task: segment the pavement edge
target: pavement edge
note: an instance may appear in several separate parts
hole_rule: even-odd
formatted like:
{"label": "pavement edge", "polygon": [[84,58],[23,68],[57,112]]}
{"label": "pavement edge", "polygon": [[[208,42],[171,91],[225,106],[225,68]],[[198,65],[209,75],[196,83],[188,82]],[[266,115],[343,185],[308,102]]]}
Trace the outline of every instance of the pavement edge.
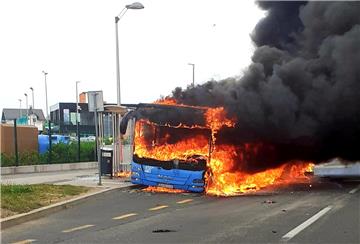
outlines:
{"label": "pavement edge", "polygon": [[140,187],[139,185],[129,185],[131,186],[118,187],[114,187],[108,188],[95,192],[87,194],[71,199],[47,206],[33,210],[29,212],[16,215],[1,219],[0,224],[0,229],[3,230],[10,227],[46,216],[48,215],[84,202],[88,199],[93,197],[97,197],[102,194],[111,192],[112,191],[119,190],[136,189]]}

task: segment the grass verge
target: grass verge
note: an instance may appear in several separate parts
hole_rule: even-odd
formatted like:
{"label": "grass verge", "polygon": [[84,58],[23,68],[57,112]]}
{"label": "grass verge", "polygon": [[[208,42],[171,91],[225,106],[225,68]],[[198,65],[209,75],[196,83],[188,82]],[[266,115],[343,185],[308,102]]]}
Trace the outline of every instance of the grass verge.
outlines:
{"label": "grass verge", "polygon": [[9,217],[10,216],[16,214],[28,212],[34,209],[38,208],[59,202],[59,201],[66,200],[72,197],[86,192],[92,188],[82,186],[62,185],[41,184],[27,185],[1,184],[1,218]]}

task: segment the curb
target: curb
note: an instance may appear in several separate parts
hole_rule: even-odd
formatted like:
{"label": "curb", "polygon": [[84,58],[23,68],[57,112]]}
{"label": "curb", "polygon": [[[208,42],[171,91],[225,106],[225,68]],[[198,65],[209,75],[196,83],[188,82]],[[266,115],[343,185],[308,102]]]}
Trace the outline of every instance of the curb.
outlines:
{"label": "curb", "polygon": [[129,186],[110,188],[84,195],[68,200],[54,204],[43,207],[33,210],[29,212],[16,215],[1,219],[0,223],[1,227],[1,230],[23,223],[40,218],[59,211],[79,204],[86,201],[87,199],[98,196],[105,193],[117,190],[124,190],[128,189],[139,188],[139,185],[131,185]]}
{"label": "curb", "polygon": [[17,166],[1,167],[1,175],[14,175],[16,174],[35,173],[53,172],[58,171],[64,171],[79,170],[94,169],[98,168],[98,164],[95,160],[94,162],[85,162],[67,163],[45,164],[31,165],[21,166]]}

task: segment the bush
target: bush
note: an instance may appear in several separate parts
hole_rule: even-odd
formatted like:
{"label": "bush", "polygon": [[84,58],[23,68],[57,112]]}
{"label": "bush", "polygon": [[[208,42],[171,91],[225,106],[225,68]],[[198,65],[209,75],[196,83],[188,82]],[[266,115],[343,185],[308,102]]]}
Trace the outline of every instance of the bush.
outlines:
{"label": "bush", "polygon": [[[68,144],[60,143],[52,145],[51,156],[51,163],[62,163],[77,162],[77,142],[76,142]],[[84,162],[85,161],[94,161],[96,160],[95,155],[95,142],[81,142],[80,149],[80,161]],[[49,157],[49,152],[48,152],[43,155],[47,158]]]}
{"label": "bush", "polygon": [[[37,152],[32,151],[21,153],[20,152],[18,158],[19,162],[19,166],[23,165],[27,165],[40,164],[46,162],[46,158],[45,158]],[[16,165],[16,159],[15,155],[9,155],[2,153],[1,156],[1,167],[14,166]]]}
{"label": "bush", "polygon": [[[49,152],[42,154],[37,153],[39,152],[25,152],[19,154],[19,166],[26,165],[42,164],[53,163],[64,163],[77,162],[77,142],[68,144],[60,143],[52,145],[51,156],[51,162],[48,162],[49,156]],[[92,161],[96,161],[95,152],[95,142],[81,142],[80,149],[80,162]],[[16,159],[14,155],[9,155],[2,153],[1,156],[1,167],[14,166],[16,165]]]}

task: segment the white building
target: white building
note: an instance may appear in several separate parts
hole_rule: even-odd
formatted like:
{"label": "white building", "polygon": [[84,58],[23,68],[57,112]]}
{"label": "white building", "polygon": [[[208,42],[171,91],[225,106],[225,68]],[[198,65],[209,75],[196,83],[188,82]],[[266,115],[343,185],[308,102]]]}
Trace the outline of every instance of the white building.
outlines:
{"label": "white building", "polygon": [[11,124],[13,124],[15,118],[17,121],[17,123],[24,125],[32,125],[37,127],[39,131],[42,131],[44,125],[46,121],[43,111],[40,109],[14,109],[4,108],[2,112],[2,120],[1,118],[2,123]]}

